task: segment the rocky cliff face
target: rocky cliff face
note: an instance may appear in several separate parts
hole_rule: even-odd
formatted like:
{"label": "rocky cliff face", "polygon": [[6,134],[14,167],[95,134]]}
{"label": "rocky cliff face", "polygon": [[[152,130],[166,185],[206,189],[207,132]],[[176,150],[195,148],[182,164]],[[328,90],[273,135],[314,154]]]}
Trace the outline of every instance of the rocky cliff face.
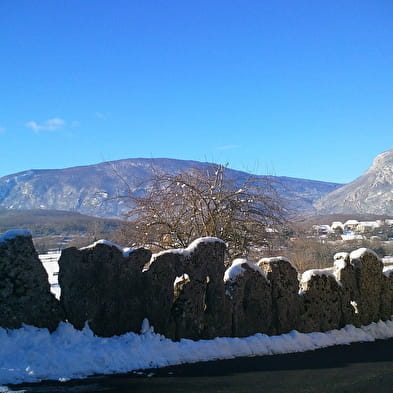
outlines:
{"label": "rocky cliff face", "polygon": [[[102,217],[118,217],[130,209],[126,199],[110,199],[118,195],[137,194],[143,193],[147,180],[152,177],[154,171],[173,173],[180,171],[185,171],[195,168],[202,170],[212,166],[212,164],[192,161],[168,159],[127,159],[111,162],[106,162],[95,165],[52,170],[31,170],[7,176],[0,178],[0,208],[7,209],[48,209],[73,211],[88,215]],[[339,187],[339,184],[284,177],[274,177],[275,184],[280,195],[289,201],[290,208],[297,210],[306,210],[312,208],[313,201]],[[243,182],[251,175],[245,172],[228,169],[228,176]]]}
{"label": "rocky cliff face", "polygon": [[345,213],[357,213],[382,214],[393,215],[393,149],[380,154],[376,157],[371,167],[361,176],[352,182],[337,189],[323,197],[314,203],[314,206],[318,212],[322,214]]}

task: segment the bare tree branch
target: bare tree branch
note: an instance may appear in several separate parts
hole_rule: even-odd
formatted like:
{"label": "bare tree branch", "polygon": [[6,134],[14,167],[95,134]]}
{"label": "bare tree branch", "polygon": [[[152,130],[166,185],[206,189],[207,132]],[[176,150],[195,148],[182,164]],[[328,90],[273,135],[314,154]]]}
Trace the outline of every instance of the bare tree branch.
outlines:
{"label": "bare tree branch", "polygon": [[195,238],[203,236],[211,236],[218,237],[226,241],[231,256],[245,256],[255,249],[269,248],[273,239],[280,230],[285,222],[285,211],[282,202],[270,180],[250,176],[246,181],[240,184],[238,180],[230,178],[226,175],[226,167],[218,165],[210,168],[205,172],[195,169],[188,172],[180,172],[175,174],[161,173],[156,172],[153,178],[149,179],[146,193],[142,196],[136,196],[131,193],[122,197],[128,198],[133,208],[126,215],[129,220],[128,229],[128,237],[137,245],[153,245],[161,249],[181,247],[185,247]]}

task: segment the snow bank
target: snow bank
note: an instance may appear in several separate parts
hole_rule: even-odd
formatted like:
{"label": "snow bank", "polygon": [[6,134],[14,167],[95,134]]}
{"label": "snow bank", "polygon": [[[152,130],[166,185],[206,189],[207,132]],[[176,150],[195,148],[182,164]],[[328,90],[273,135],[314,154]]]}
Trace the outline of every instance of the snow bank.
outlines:
{"label": "snow bank", "polygon": [[80,331],[74,329],[70,324],[61,323],[56,331],[50,335],[47,330],[28,326],[15,330],[0,329],[0,384],[31,382],[50,379],[63,381],[73,378],[82,378],[96,374],[124,373],[134,370],[221,359],[228,359],[241,356],[253,356],[270,355],[306,351],[336,345],[349,344],[354,342],[371,341],[393,337],[393,320],[383,322],[373,323],[367,326],[359,328],[349,325],[339,330],[333,330],[323,333],[310,333],[306,334],[295,331],[279,336],[270,336],[258,334],[244,338],[216,338],[212,340],[195,341],[183,339],[179,342],[174,342],[158,334],[154,334],[146,320],[143,325],[143,334],[138,335],[133,333],[107,338],[95,337],[88,327]]}
{"label": "snow bank", "polygon": [[31,237],[32,235],[29,229],[13,229],[7,231],[1,235],[0,236],[0,243],[13,239],[19,236],[26,237]]}

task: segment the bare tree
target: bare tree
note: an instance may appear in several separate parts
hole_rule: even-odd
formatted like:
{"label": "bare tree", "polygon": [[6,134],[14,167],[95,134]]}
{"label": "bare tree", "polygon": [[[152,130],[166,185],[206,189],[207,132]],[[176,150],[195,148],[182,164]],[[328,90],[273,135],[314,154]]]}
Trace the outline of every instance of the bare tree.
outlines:
{"label": "bare tree", "polygon": [[284,209],[270,178],[250,177],[242,184],[227,175],[225,166],[217,165],[203,171],[196,169],[190,171],[173,174],[163,173],[155,173],[154,178],[150,179],[143,196],[136,196],[131,193],[126,195],[133,207],[126,216],[129,222],[125,231],[128,238],[136,245],[144,245],[159,249],[186,247],[195,238],[206,236],[218,237],[226,242],[231,256],[246,256],[253,250],[269,247],[272,243],[272,238],[276,237],[284,221]]}

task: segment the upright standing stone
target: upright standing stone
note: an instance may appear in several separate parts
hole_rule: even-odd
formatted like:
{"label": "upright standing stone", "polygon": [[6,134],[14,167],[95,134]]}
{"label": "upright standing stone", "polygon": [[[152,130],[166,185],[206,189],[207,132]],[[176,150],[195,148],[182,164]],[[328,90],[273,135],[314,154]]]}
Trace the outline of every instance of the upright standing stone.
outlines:
{"label": "upright standing stone", "polygon": [[142,295],[144,300],[145,310],[145,315],[156,332],[164,335],[169,338],[176,339],[176,328],[171,313],[174,301],[174,286],[176,278],[184,273],[184,256],[179,252],[165,251],[161,253],[153,255],[144,270],[143,275],[144,290]]}
{"label": "upright standing stone", "polygon": [[301,289],[301,295],[303,299],[303,310],[300,319],[300,323],[299,330],[306,333],[311,332],[325,331],[339,328],[342,319],[341,312],[341,295],[340,286],[335,277],[332,273],[326,270],[309,270],[303,273],[300,285]]}
{"label": "upright standing stone", "polygon": [[225,244],[222,240],[215,238],[201,238],[190,244],[189,248],[190,252],[185,269],[191,268],[189,271],[190,279],[194,279],[201,283],[201,285],[205,285],[205,291],[204,298],[205,308],[203,316],[203,327],[202,338],[208,339],[219,336],[227,336],[230,332],[230,316],[228,310],[229,305],[226,301],[224,283],[224,274],[226,269],[224,262],[226,248]]}
{"label": "upright standing stone", "polygon": [[224,264],[225,244],[220,239],[207,237],[195,240],[186,249],[170,250],[154,255],[145,271],[147,313],[156,331],[174,339],[187,338],[193,339],[210,338],[220,335],[228,335],[230,331],[230,320],[226,308],[223,279],[225,268]]}
{"label": "upright standing stone", "polygon": [[375,252],[369,249],[361,248],[350,253],[350,264],[354,267],[357,289],[357,298],[353,300],[356,302],[361,325],[366,325],[372,322],[377,322],[381,317],[380,311],[381,307],[382,283],[382,274],[383,266],[382,262]]}
{"label": "upright standing stone", "polygon": [[255,264],[244,259],[236,259],[225,273],[225,283],[226,293],[230,300],[231,305],[232,325],[232,336],[245,337],[257,333],[271,334],[272,330],[272,308],[271,289],[270,284],[262,270]]}
{"label": "upright standing stone", "polygon": [[64,319],[64,313],[58,301],[50,291],[50,287],[47,274],[42,264],[34,247],[30,232],[26,230],[11,230],[0,236],[0,326],[4,328],[8,328],[12,329],[19,328],[24,324],[31,325],[42,328],[47,328],[51,331],[56,329],[60,321]]}
{"label": "upright standing stone", "polygon": [[341,315],[342,319],[340,325],[342,327],[349,324],[359,327],[361,325],[357,305],[357,300],[359,297],[359,293],[356,278],[355,269],[353,265],[351,265],[350,260],[349,253],[342,252],[334,255],[334,264],[333,273],[338,281],[341,285]]}
{"label": "upright standing stone", "polygon": [[111,336],[123,334],[130,331],[139,332],[142,322],[145,317],[144,312],[143,295],[142,268],[148,261],[151,255],[150,251],[143,249],[137,249],[126,255],[115,245],[108,242],[98,242],[91,246],[80,250],[73,247],[63,250],[59,262],[59,282],[61,289],[61,295],[60,300],[66,312],[68,321],[78,329],[82,329],[87,322],[94,333],[100,336]]}
{"label": "upright standing stone", "polygon": [[271,284],[272,294],[272,314],[274,334],[283,334],[298,328],[299,318],[301,309],[300,304],[299,290],[298,271],[287,258],[281,257],[265,258],[260,260],[257,264],[264,272]]}
{"label": "upright standing stone", "polygon": [[393,269],[391,268],[383,272],[382,280],[381,299],[381,308],[380,312],[381,319],[385,321],[390,319],[393,314]]}

